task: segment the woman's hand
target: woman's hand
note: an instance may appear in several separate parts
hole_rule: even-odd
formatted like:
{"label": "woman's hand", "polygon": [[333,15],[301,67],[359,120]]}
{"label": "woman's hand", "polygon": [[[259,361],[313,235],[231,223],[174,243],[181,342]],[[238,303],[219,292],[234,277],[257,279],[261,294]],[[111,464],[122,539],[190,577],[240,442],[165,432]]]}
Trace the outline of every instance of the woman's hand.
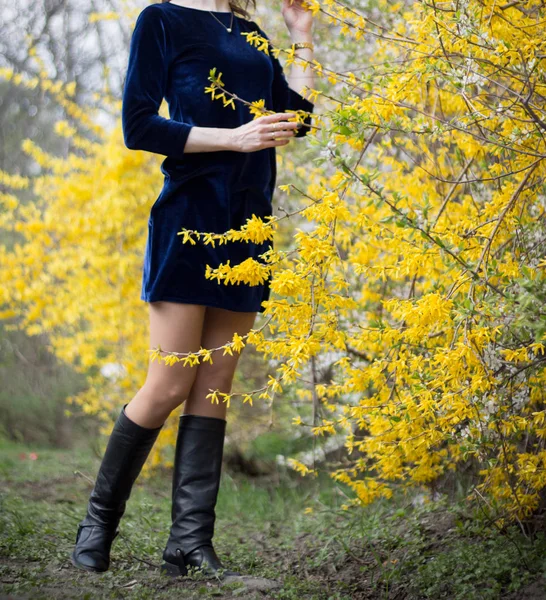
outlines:
{"label": "woman's hand", "polygon": [[276,113],[259,117],[239,127],[227,130],[229,138],[228,145],[229,149],[240,152],[252,152],[271,147],[287,145],[293,137],[299,124],[294,121],[288,121],[289,118],[295,118],[295,113]]}
{"label": "woman's hand", "polygon": [[302,0],[283,0],[281,12],[287,27],[290,33],[297,32],[307,34],[311,32],[313,21],[313,15],[310,9],[302,7]]}

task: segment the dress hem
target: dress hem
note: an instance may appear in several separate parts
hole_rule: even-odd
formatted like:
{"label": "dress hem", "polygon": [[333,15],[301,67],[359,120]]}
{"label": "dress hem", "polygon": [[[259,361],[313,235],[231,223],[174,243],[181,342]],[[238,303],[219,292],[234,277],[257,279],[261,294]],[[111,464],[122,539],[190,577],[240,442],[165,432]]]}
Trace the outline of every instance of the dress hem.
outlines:
{"label": "dress hem", "polygon": [[141,296],[141,300],[148,303],[160,301],[165,301],[206,306],[239,312],[264,312],[265,308],[262,307],[257,309],[249,310],[243,310],[239,308],[229,308],[219,303],[215,303],[208,299],[184,298],[168,296],[163,296],[155,298]]}

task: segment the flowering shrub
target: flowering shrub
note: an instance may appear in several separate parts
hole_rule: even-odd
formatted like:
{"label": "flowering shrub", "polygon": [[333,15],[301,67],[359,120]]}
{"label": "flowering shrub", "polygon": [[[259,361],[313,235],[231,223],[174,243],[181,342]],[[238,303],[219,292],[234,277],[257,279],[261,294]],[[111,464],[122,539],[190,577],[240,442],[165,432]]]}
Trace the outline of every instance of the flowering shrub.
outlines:
{"label": "flowering shrub", "polygon": [[[231,353],[251,344],[274,364],[267,386],[242,393],[244,402],[256,397],[269,401],[290,387],[313,405],[313,420],[295,419],[296,426],[310,427],[315,435],[345,434],[352,461],[349,467],[333,469],[331,475],[354,489],[354,503],[368,503],[402,489],[428,486],[440,477],[472,463],[476,477],[470,496],[485,498],[500,522],[524,518],[541,509],[546,478],[545,345],[546,336],[545,167],[546,149],[544,4],[535,1],[500,4],[488,0],[413,4],[379,2],[357,11],[334,0],[308,1],[313,12],[339,34],[330,39],[361,50],[353,71],[312,61],[320,85],[307,96],[317,104],[308,144],[316,151],[304,185],[281,184],[283,212],[265,224],[254,218],[243,231],[220,233],[181,231],[181,244],[273,239],[274,232],[294,228],[289,248],[271,248],[260,263],[253,261],[206,270],[221,285],[255,285],[272,275],[272,292],[262,325],[243,338],[239,336],[222,351]],[[156,157],[123,150],[118,130],[104,135],[99,143],[78,145],[87,153],[61,160],[40,154],[28,141],[25,148],[51,171],[33,183],[42,204],[18,207],[15,195],[5,193],[1,226],[19,231],[25,241],[0,257],[6,280],[0,296],[6,307],[3,317],[18,315],[28,331],[49,330],[56,353],[69,361],[74,355],[83,367],[121,361],[126,371],[106,387],[99,377],[79,401],[92,413],[105,408],[118,391],[125,393],[143,373],[144,307],[137,299],[146,210],[158,181]],[[210,356],[210,349],[182,356],[156,348],[152,358],[195,363]],[[228,105],[230,92],[213,71],[210,90]],[[229,402],[234,395],[211,390],[210,400]],[[294,460],[292,465],[305,475],[315,470]],[[16,189],[21,182],[5,174],[3,182]],[[318,379],[321,369],[331,373],[325,382]],[[163,438],[166,444],[174,442],[170,428]],[[286,63],[299,59],[286,53]]]}

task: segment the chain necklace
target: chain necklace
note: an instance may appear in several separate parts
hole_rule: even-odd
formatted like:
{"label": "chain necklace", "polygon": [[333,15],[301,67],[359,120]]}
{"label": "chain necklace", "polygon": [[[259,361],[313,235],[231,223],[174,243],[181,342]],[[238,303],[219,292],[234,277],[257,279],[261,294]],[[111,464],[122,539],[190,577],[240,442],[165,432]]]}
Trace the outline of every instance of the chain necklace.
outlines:
{"label": "chain necklace", "polygon": [[230,26],[229,28],[225,26],[223,22],[218,19],[212,12],[213,11],[209,11],[210,14],[224,27],[225,27],[228,32],[229,33],[233,32],[232,31],[234,14],[232,10],[231,14],[231,21]]}

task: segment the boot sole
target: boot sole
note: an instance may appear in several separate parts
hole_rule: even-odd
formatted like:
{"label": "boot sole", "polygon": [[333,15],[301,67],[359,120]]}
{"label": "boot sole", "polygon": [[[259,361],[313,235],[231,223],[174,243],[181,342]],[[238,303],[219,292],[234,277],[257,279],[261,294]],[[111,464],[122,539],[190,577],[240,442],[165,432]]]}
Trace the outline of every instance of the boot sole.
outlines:
{"label": "boot sole", "polygon": [[164,561],[160,568],[160,573],[166,575],[170,577],[183,577],[187,575],[187,571],[183,572],[178,565],[170,563]]}
{"label": "boot sole", "polygon": [[78,562],[75,558],[73,552],[70,557],[71,563],[76,567],[81,570],[86,570],[84,571],[99,573],[105,572],[109,569],[97,569],[83,564]]}
{"label": "boot sole", "polygon": [[[164,562],[160,568],[160,573],[172,577],[186,577],[188,574],[188,570],[184,573],[180,570],[179,566],[171,563]],[[219,579],[228,581],[231,577],[234,581],[244,576],[241,573],[233,571],[228,570],[225,574],[221,575],[211,572],[203,572],[207,579],[212,580],[217,580]]]}

